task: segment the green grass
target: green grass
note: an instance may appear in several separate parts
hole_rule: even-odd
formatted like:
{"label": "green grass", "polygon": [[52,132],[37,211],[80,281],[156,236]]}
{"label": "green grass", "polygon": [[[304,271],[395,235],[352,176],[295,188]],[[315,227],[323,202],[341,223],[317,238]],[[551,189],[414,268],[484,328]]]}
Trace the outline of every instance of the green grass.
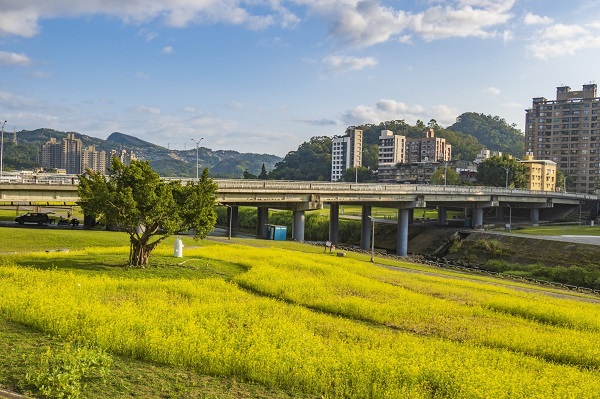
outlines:
{"label": "green grass", "polygon": [[579,235],[600,236],[600,226],[576,225],[554,225],[550,226],[536,226],[526,227],[512,231],[517,234],[522,234],[546,236],[575,235]]}

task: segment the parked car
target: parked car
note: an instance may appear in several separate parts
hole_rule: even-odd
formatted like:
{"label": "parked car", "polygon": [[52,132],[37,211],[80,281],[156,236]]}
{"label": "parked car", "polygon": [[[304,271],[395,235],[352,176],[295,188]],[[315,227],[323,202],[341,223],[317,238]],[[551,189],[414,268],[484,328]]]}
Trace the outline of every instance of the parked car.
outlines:
{"label": "parked car", "polygon": [[37,223],[38,225],[49,224],[56,222],[53,218],[49,217],[48,213],[29,212],[29,213],[24,214],[15,218],[15,222],[20,224],[29,223]]}

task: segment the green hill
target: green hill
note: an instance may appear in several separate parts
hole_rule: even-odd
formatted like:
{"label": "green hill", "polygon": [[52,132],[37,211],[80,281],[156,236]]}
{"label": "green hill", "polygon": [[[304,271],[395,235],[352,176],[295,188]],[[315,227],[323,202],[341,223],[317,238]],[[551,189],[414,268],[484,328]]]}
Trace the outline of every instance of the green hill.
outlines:
{"label": "green hill", "polygon": [[469,112],[461,115],[457,118],[457,122],[447,128],[449,130],[470,135],[476,139],[481,144],[490,150],[500,151],[521,158],[524,153],[524,137],[522,132],[516,128],[515,124],[510,125],[501,117],[474,113]]}

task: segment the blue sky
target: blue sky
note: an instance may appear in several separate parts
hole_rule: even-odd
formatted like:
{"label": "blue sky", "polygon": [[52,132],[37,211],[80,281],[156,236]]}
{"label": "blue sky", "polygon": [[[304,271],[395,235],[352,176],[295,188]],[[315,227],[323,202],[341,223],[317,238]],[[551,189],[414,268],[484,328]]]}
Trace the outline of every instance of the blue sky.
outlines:
{"label": "blue sky", "polygon": [[204,138],[202,145],[209,148],[284,155],[312,136],[343,134],[347,126],[398,119],[411,123],[433,119],[447,127],[464,111],[497,115],[523,128],[525,112],[534,96],[555,97],[555,87],[565,84],[579,91],[582,85],[600,78],[600,0],[365,0],[0,0],[0,118],[7,120],[6,131],[45,127],[105,138],[115,130],[175,149],[193,148],[192,139]]}

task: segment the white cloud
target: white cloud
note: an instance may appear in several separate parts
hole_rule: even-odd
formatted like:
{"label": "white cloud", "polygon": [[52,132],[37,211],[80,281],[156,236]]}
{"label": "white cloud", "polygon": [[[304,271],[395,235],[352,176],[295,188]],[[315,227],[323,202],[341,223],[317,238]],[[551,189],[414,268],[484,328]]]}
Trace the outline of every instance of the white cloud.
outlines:
{"label": "white cloud", "polygon": [[383,121],[401,119],[415,121],[425,116],[425,110],[421,105],[409,106],[402,102],[398,102],[394,100],[387,99],[383,99],[378,101],[374,107],[361,105],[347,111],[342,116],[342,120],[344,124],[351,125],[357,125],[367,123],[379,123]]}
{"label": "white cloud", "polygon": [[491,95],[496,96],[497,96],[501,93],[500,89],[494,87],[490,87],[486,89],[485,88],[484,92]]}
{"label": "white cloud", "polygon": [[444,105],[437,105],[431,107],[431,111],[432,119],[435,119],[439,124],[444,125],[448,125],[453,124],[456,120],[457,116],[459,115],[459,111],[455,108]]}
{"label": "white cloud", "polygon": [[[158,0],[148,1],[144,0],[94,1],[66,0],[19,0],[17,1],[4,1],[0,15],[0,35],[15,35],[31,37],[39,32],[38,20],[42,19],[99,15],[105,15],[119,18],[125,22],[139,24],[158,19],[170,26],[183,27],[197,23],[224,23],[245,26],[250,29],[259,29],[276,24],[286,27],[294,26],[300,19],[276,1],[264,2],[261,12],[253,15],[250,10],[257,5],[256,2],[243,0],[223,0],[219,1],[201,0],[178,1],[166,0]],[[157,36],[152,32],[143,29],[138,33],[149,42]]]}
{"label": "white cloud", "polygon": [[167,46],[162,49],[162,53],[166,54],[170,54],[174,53],[174,51],[172,47],[173,46]]}
{"label": "white cloud", "polygon": [[[158,20],[175,27],[185,27],[192,24],[213,23],[223,23],[243,26],[249,29],[261,29],[275,25],[290,28],[296,26],[301,20],[290,9],[302,7],[308,17],[318,16],[329,26],[329,37],[340,44],[356,47],[364,47],[392,40],[403,43],[411,43],[415,34],[428,41],[452,37],[495,37],[499,34],[493,29],[512,18],[511,10],[516,0],[449,0],[440,5],[434,5],[420,12],[415,12],[394,2],[385,6],[381,0],[290,0],[286,2],[279,0],[223,0],[219,1],[203,0],[154,0],[150,2],[144,0],[96,1],[64,0],[19,0],[3,6],[3,11],[0,15],[0,35],[18,35],[26,37],[34,36],[39,30],[38,23],[40,19],[97,15],[106,15],[119,18],[125,22],[140,24]],[[155,39],[156,33],[143,28],[137,33],[148,41]]]}
{"label": "white cloud", "polygon": [[143,38],[147,41],[145,42],[149,42],[153,40],[158,37],[158,34],[154,32],[147,29],[140,29],[138,32],[138,36],[144,37]]}
{"label": "white cloud", "polygon": [[137,106],[139,107],[132,108],[131,111],[138,113],[146,114],[150,114],[157,115],[161,114],[161,110],[159,108],[143,106]]}
{"label": "white cloud", "polygon": [[337,73],[349,71],[356,71],[361,70],[367,67],[371,67],[377,65],[378,62],[376,58],[372,57],[359,58],[350,56],[338,55],[329,55],[323,59],[323,63],[329,65],[329,69]]}
{"label": "white cloud", "polygon": [[26,55],[22,53],[18,53],[10,52],[0,51],[0,66],[31,66],[31,61]]}
{"label": "white cloud", "polygon": [[547,27],[536,32],[532,39],[532,43],[527,47],[534,57],[544,60],[556,57],[572,56],[583,50],[590,49],[600,48],[600,36],[599,27],[593,24],[584,26],[580,25],[574,25],[556,24]]}
{"label": "white cloud", "polygon": [[545,16],[539,16],[528,12],[523,19],[525,25],[545,25],[549,24],[553,22],[553,19],[549,17]]}
{"label": "white cloud", "polygon": [[144,72],[138,71],[135,76],[140,79],[142,79],[146,80],[150,78],[149,74],[148,74]]}
{"label": "white cloud", "polygon": [[486,30],[492,27],[504,24],[512,18],[510,11],[514,4],[515,0],[464,0],[458,2],[458,7],[446,6],[434,6],[422,13],[414,16],[412,23],[412,29],[427,41],[453,37],[473,37],[486,38],[496,36],[496,32]]}

